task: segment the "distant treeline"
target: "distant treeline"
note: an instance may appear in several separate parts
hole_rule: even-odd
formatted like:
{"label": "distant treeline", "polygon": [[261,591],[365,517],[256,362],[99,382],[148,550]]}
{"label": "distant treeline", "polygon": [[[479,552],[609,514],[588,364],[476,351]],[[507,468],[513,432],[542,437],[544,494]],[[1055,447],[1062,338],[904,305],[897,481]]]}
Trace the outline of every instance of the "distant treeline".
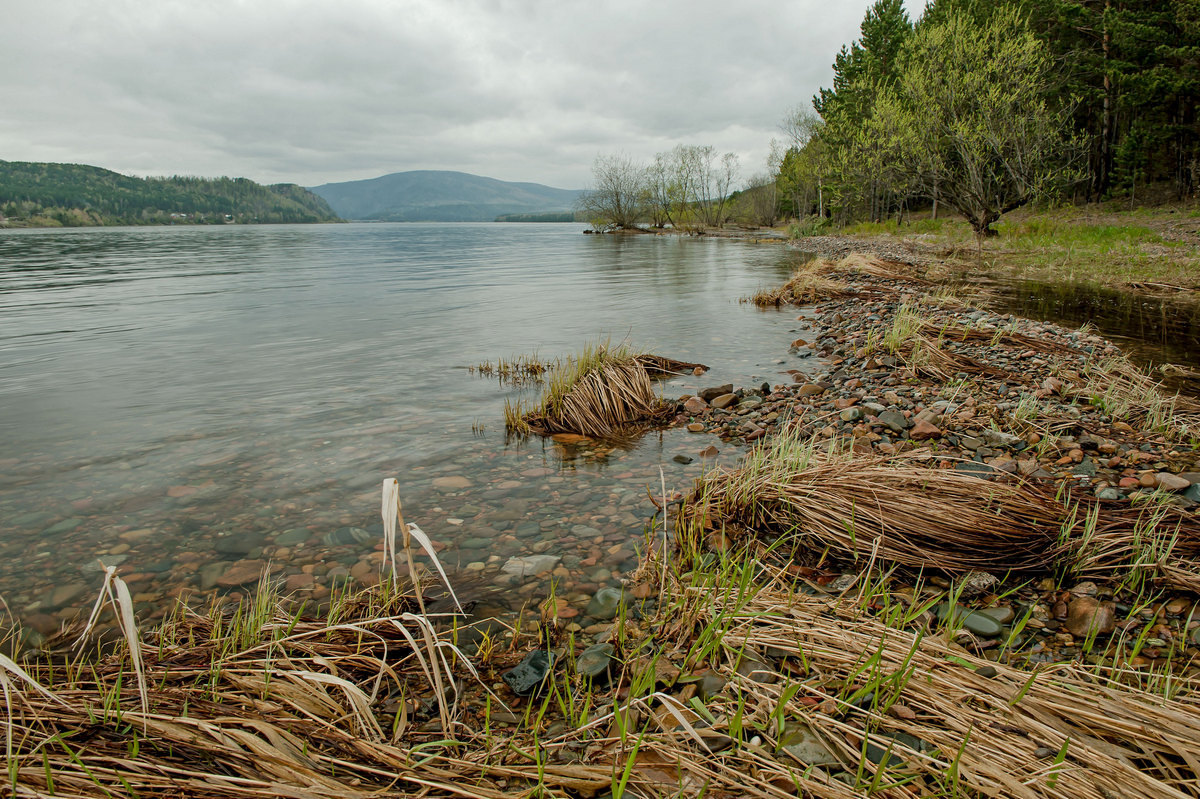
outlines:
{"label": "distant treeline", "polygon": [[562,212],[560,213],[518,213],[501,215],[496,218],[495,222],[512,222],[516,223],[547,222],[559,223],[581,221],[574,212]]}
{"label": "distant treeline", "polygon": [[339,221],[325,201],[297,184],[280,184],[264,186],[244,178],[153,177],[145,178],[130,177],[92,166],[69,164],[0,161],[0,215],[8,225],[49,226],[262,223],[307,223]]}

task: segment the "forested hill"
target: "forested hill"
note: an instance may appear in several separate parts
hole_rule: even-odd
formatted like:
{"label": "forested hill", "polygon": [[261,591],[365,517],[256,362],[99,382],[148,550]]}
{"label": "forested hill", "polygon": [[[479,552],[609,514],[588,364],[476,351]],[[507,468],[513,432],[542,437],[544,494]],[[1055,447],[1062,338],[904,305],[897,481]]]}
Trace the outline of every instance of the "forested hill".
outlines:
{"label": "forested hill", "polygon": [[325,199],[340,216],[349,219],[388,221],[492,221],[502,216],[516,214],[568,213],[574,206],[581,192],[554,188],[535,183],[509,182],[460,172],[420,170],[392,174],[373,179],[329,184],[315,187],[310,190]]}
{"label": "forested hill", "polygon": [[338,221],[338,217],[322,199],[294,183],[264,186],[244,178],[151,177],[136,178],[88,165],[0,161],[0,213],[6,225],[61,226],[103,225],[254,223],[305,223]]}

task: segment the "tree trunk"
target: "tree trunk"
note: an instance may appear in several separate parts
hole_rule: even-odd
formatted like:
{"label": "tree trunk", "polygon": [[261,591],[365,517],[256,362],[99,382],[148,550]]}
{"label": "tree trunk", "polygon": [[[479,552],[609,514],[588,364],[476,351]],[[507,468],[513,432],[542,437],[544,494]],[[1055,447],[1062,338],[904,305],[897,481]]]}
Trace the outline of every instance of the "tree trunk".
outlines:
{"label": "tree trunk", "polygon": [[1112,153],[1111,149],[1112,125],[1113,87],[1109,64],[1110,58],[1111,34],[1109,27],[1109,17],[1111,10],[1111,0],[1106,0],[1103,21],[1102,45],[1103,59],[1103,88],[1101,132],[1098,157],[1097,172],[1094,178],[1094,200],[1099,202],[1109,186]]}

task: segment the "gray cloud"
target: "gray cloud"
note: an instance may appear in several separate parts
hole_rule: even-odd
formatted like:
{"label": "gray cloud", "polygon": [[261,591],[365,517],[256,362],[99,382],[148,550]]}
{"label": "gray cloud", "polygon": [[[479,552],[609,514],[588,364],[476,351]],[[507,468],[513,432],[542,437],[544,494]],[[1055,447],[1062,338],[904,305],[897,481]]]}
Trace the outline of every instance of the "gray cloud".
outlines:
{"label": "gray cloud", "polygon": [[297,0],[211,0],[207,3],[49,0],[8,0],[0,30],[0,46],[11,69],[0,84],[0,159],[87,162],[130,174],[233,175],[310,185],[420,168],[455,169],[511,180],[529,180],[565,187],[586,186],[595,154],[618,151],[646,159],[679,143],[710,144],[739,153],[746,173],[759,169],[781,116],[831,80],[830,64],[839,46],[854,37],[869,1],[663,0],[657,3],[526,0],[350,0],[320,3]]}

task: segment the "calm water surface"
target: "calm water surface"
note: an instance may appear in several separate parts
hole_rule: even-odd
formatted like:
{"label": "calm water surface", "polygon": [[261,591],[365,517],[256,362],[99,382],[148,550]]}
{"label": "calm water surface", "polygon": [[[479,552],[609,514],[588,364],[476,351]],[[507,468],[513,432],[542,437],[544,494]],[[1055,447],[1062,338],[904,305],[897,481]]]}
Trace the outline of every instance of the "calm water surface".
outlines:
{"label": "calm water surface", "polygon": [[101,581],[98,561],[118,565],[138,595],[144,617],[154,617],[178,591],[235,591],[238,571],[266,564],[293,589],[322,596],[333,580],[375,572],[379,539],[379,482],[399,477],[406,516],[441,543],[456,586],[491,607],[513,607],[546,594],[548,581],[501,571],[511,557],[556,555],[560,590],[582,614],[590,596],[632,564],[651,508],[644,495],[663,465],[669,483],[682,489],[702,466],[674,462],[716,440],[676,431],[648,436],[633,451],[504,440],[503,401],[517,392],[470,373],[468,366],[518,353],[560,356],[602,336],[628,340],[661,354],[711,365],[706,377],[681,379],[663,388],[671,396],[702,384],[775,382],[800,360],[785,353],[800,324],[788,313],[763,313],[736,300],[784,277],[799,256],[779,246],[668,237],[583,236],[577,225],[353,225],[7,231],[0,237],[0,595],[31,627],[46,631],[90,601]]}

